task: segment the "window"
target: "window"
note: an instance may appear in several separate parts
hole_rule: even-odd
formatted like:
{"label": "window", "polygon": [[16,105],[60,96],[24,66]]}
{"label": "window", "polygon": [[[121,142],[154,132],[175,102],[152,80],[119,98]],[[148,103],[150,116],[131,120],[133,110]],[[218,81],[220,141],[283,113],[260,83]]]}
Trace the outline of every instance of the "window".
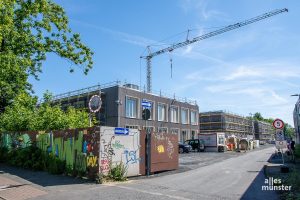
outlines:
{"label": "window", "polygon": [[178,121],[178,115],[179,117],[178,112],[178,107],[176,107],[172,106],[171,108],[170,106],[170,122],[177,123],[178,123],[179,119]]}
{"label": "window", "polygon": [[155,132],[155,128],[151,126],[145,126],[147,127],[143,126],[143,129],[147,131],[150,130],[150,132]]}
{"label": "window", "polygon": [[191,113],[191,124],[193,125],[197,125],[198,123],[197,117],[197,113],[198,112],[194,111],[189,112]]}
{"label": "window", "polygon": [[158,112],[157,110],[158,114],[158,121],[167,121],[166,110],[166,105],[164,104],[158,104]]}
{"label": "window", "polygon": [[173,134],[178,135],[179,131],[179,129],[174,128],[172,129],[171,130],[171,134]]}
{"label": "window", "polygon": [[159,127],[158,130],[159,133],[167,133],[168,131],[169,130],[165,127]]}
{"label": "window", "polygon": [[[192,130],[191,133],[191,135],[192,139],[196,139],[198,137],[196,135],[197,131],[196,130]],[[197,140],[197,142],[198,142],[198,141]]]}
{"label": "window", "polygon": [[184,124],[188,124],[188,109],[182,108],[181,111],[181,123]]}
{"label": "window", "polygon": [[188,138],[188,131],[186,130],[182,130],[181,133],[180,137],[180,141],[183,142],[187,140]]}
{"label": "window", "polygon": [[137,109],[138,99],[130,97],[126,97],[126,117],[133,118],[137,118]]}
{"label": "window", "polygon": [[139,129],[139,126],[133,125],[126,125],[125,128],[134,129]]}

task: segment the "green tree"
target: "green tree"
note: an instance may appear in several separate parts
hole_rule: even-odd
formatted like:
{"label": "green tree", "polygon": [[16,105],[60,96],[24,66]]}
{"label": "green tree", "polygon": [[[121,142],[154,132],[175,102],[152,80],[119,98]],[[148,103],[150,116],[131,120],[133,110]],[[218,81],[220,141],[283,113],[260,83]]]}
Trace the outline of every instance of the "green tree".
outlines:
{"label": "green tree", "polygon": [[[93,63],[92,58],[93,52],[81,42],[80,35],[76,33],[74,34],[68,26],[68,19],[63,8],[55,3],[51,0],[0,0],[0,63],[1,69],[0,80],[0,114],[7,105],[11,104],[13,99],[19,94],[25,91],[30,91],[31,87],[27,80],[29,76],[33,76],[38,80],[38,75],[42,70],[42,64],[46,59],[48,53],[53,53],[68,60],[73,64],[80,66],[86,75],[92,67]],[[75,69],[71,68],[71,72]]]}
{"label": "green tree", "polygon": [[[77,110],[73,107],[69,107],[66,113],[67,124],[68,128],[72,128],[70,129],[76,128],[80,128],[89,127],[90,125],[89,118],[89,114],[85,111],[81,110]],[[91,124],[92,126],[94,121],[92,119],[92,124]]]}
{"label": "green tree", "polygon": [[264,119],[261,114],[262,113],[256,112],[253,117],[255,120],[262,121]]}
{"label": "green tree", "polygon": [[35,112],[36,108],[37,98],[33,98],[29,95],[25,93],[20,93],[15,99],[10,106],[7,107],[5,111],[1,116],[0,114],[0,131],[13,131],[13,132],[30,130],[30,128],[31,124],[35,117]]}
{"label": "green tree", "polygon": [[295,136],[295,130],[294,129],[290,124],[286,123],[285,123],[283,131],[284,131],[285,137],[292,138],[296,137]]}

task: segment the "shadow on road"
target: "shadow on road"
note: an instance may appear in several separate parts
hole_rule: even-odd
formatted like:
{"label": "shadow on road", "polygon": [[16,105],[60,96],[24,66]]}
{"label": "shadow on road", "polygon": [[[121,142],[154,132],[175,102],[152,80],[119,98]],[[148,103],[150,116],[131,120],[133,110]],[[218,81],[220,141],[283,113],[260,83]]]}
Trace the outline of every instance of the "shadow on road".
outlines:
{"label": "shadow on road", "polygon": [[[5,165],[1,163],[0,165],[0,169],[1,173],[0,174],[8,174],[10,179],[11,178],[15,180],[19,182],[21,181],[17,178],[19,177],[33,183],[44,187],[48,186],[69,185],[74,184],[93,183],[89,180],[85,180],[80,178],[76,178],[68,176],[60,175],[52,175],[47,172],[39,171],[32,171],[20,168],[13,167],[11,166]],[[18,177],[13,177],[16,176]]]}
{"label": "shadow on road", "polygon": [[[257,172],[255,173],[259,172],[258,174],[253,181],[241,198],[243,200],[262,200],[260,199],[269,200],[275,200],[279,199],[278,195],[277,195],[276,191],[269,191],[263,190],[263,186],[269,186],[265,182],[266,177],[264,172],[264,168],[259,171],[247,171],[251,173]],[[272,154],[270,158],[268,161],[269,162],[272,157]]]}

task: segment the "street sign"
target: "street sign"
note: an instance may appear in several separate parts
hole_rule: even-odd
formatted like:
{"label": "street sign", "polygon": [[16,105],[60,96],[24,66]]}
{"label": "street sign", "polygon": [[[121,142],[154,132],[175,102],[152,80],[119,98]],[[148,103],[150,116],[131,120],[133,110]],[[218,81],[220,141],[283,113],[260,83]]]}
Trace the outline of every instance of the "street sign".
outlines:
{"label": "street sign", "polygon": [[284,122],[280,119],[275,119],[273,123],[273,127],[277,129],[283,129],[284,125]]}
{"label": "street sign", "polygon": [[90,112],[96,113],[97,112],[100,110],[102,104],[101,97],[98,95],[94,95],[90,98],[89,103],[89,108]]}
{"label": "street sign", "polygon": [[277,149],[283,149],[287,148],[287,141],[285,140],[281,141],[276,141],[275,144]]}
{"label": "street sign", "polygon": [[142,102],[142,107],[145,108],[150,109],[152,107],[152,103],[148,101],[144,100]]}
{"label": "street sign", "polygon": [[128,128],[116,127],[115,130],[115,134],[120,135],[129,135],[129,129]]}
{"label": "street sign", "polygon": [[282,130],[281,129],[277,129],[276,131],[275,138],[276,141],[282,141],[286,138],[284,138],[284,134]]}

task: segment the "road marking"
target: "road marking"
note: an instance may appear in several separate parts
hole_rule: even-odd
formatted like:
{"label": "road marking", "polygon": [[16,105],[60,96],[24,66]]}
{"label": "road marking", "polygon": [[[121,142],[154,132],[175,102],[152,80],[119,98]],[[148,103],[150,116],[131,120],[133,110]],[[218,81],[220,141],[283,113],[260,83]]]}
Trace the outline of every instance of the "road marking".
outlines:
{"label": "road marking", "polygon": [[176,196],[165,194],[164,194],[157,192],[150,192],[145,190],[137,189],[129,187],[113,184],[109,184],[105,186],[115,187],[119,187],[118,188],[130,190],[143,193],[154,195],[161,196],[163,196],[175,199],[182,200],[191,200],[191,199],[183,197]]}

